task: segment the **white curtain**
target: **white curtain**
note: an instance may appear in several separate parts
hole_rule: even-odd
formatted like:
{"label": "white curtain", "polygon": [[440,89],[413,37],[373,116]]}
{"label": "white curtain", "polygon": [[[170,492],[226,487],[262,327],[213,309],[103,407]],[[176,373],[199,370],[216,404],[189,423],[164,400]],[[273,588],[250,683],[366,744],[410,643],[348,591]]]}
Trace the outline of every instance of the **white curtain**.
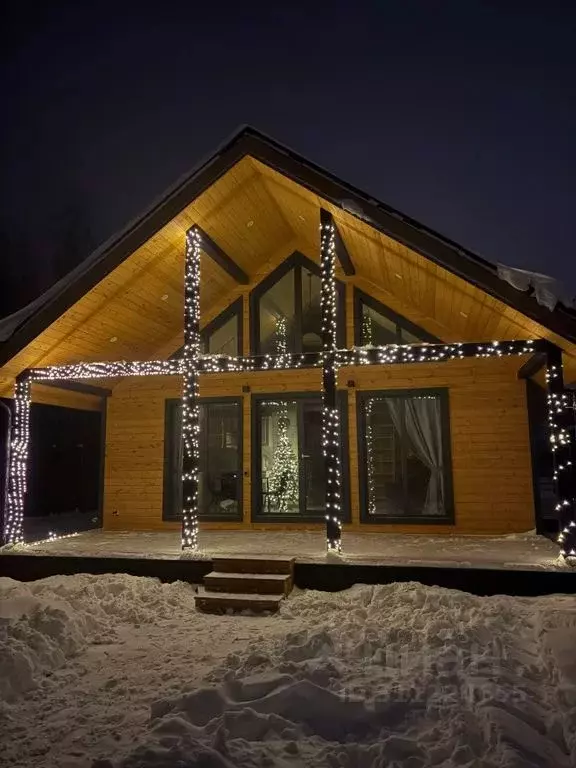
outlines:
{"label": "white curtain", "polygon": [[439,398],[423,396],[406,398],[390,397],[386,399],[394,425],[398,433],[402,435],[403,427],[403,418],[411,446],[418,458],[430,471],[430,478],[422,515],[436,516],[443,515],[445,510],[444,501],[445,497],[442,446],[441,413]]}

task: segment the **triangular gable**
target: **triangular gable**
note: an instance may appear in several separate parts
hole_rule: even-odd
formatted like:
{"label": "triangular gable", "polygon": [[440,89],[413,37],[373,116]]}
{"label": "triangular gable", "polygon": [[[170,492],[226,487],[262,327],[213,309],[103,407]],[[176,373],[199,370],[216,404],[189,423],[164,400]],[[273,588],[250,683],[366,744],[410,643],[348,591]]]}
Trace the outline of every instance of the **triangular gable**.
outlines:
{"label": "triangular gable", "polygon": [[[353,262],[359,265],[358,283],[367,282],[385,293],[384,301],[396,311],[395,301],[409,307],[411,320],[419,322],[433,279],[459,286],[457,316],[466,319],[474,302],[482,304],[487,314],[485,333],[493,329],[492,338],[547,336],[572,352],[576,349],[563,341],[576,342],[576,314],[560,305],[552,312],[540,306],[532,297],[517,290],[498,277],[495,266],[370,197],[251,128],[244,128],[214,155],[178,183],[146,213],[101,248],[50,294],[45,302],[0,346],[0,365],[4,365],[98,286],[100,282],[129,260],[134,274],[150,269],[150,257],[145,252],[147,243],[162,231],[173,232],[173,243],[182,239],[187,221],[203,225],[211,237],[225,239],[211,224],[226,201],[224,193],[210,202],[212,192],[223,178],[232,174],[229,194],[242,194],[247,189],[254,205],[259,194],[272,195],[280,207],[275,221],[267,223],[271,231],[280,233],[273,247],[286,252],[298,247],[317,254],[317,206],[325,207],[334,215]],[[40,343],[36,354],[11,367],[43,364],[47,351],[61,343],[62,334],[53,334]],[[464,322],[441,334],[434,327],[429,330],[447,340],[459,340],[463,334],[475,335],[481,326],[467,328]],[[78,314],[76,323],[65,337],[79,336],[69,352],[86,349],[82,315]],[[227,235],[232,248],[241,248],[243,229],[250,225],[251,219],[235,223]],[[214,294],[220,296],[234,289],[234,280],[219,272]],[[164,264],[165,280],[172,280],[176,291],[179,277],[174,268]],[[440,321],[433,299],[426,311],[435,323]],[[250,248],[246,247],[241,270],[251,269]],[[409,276],[419,274],[425,269],[430,280],[419,283]],[[403,280],[409,291],[398,291],[394,280]],[[99,308],[110,291],[110,286],[99,297]],[[138,252],[143,252],[140,262],[132,260]],[[301,204],[310,216],[297,212]],[[105,357],[113,356],[114,349],[106,351]],[[259,178],[265,179],[263,190]]]}

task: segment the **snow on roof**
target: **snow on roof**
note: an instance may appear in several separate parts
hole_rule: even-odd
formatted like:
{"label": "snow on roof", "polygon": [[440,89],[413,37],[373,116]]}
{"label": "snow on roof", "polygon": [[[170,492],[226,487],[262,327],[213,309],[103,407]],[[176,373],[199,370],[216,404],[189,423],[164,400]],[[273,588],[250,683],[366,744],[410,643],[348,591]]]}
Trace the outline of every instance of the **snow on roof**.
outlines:
{"label": "snow on roof", "polygon": [[498,277],[508,283],[517,290],[525,292],[531,291],[539,304],[553,311],[559,302],[569,309],[576,309],[576,299],[569,295],[564,285],[556,279],[544,274],[498,264],[497,269]]}

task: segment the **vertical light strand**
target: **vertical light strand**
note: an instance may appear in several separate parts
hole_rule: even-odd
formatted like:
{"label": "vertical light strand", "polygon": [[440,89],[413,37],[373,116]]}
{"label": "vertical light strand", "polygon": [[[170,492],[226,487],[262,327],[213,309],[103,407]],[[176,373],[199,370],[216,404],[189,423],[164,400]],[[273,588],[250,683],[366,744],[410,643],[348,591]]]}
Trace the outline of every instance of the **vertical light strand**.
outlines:
{"label": "vertical light strand", "polygon": [[556,510],[559,521],[559,529],[558,542],[561,547],[561,555],[572,564],[576,564],[576,512],[575,508],[576,482],[573,439],[570,434],[573,423],[573,413],[569,393],[564,389],[562,351],[554,345],[550,344],[547,351],[547,365],[546,370],[549,437],[553,461],[553,475],[556,500]]}
{"label": "vertical light strand", "polygon": [[340,452],[340,431],[339,412],[337,404],[337,296],[335,270],[336,264],[336,237],[335,228],[331,215],[321,208],[320,216],[321,300],[323,354],[323,369],[322,382],[323,388],[322,435],[326,472],[326,526],[327,546],[329,550],[341,551],[341,512],[342,486]]}
{"label": "vertical light strand", "polygon": [[368,514],[373,517],[376,513],[376,498],[374,462],[374,435],[372,422],[373,416],[373,409],[375,398],[368,398],[365,405],[366,433],[366,451],[367,473],[367,480]]}
{"label": "vertical light strand", "polygon": [[[291,446],[289,431],[290,422],[288,414],[288,402],[283,398],[279,403],[277,422],[277,443],[274,453],[274,459],[270,474],[270,488],[275,495],[278,513],[283,514],[291,511],[291,507],[298,504],[299,484],[298,458]],[[287,355],[287,340],[288,328],[286,316],[280,315],[276,320],[276,351],[279,356]]]}
{"label": "vertical light strand", "polygon": [[24,541],[24,507],[27,488],[27,469],[30,434],[30,415],[31,399],[30,395],[31,383],[26,373],[16,379],[14,402],[14,410],[10,440],[10,447],[7,470],[7,480],[8,484],[4,524],[4,544],[14,544]]}
{"label": "vertical light strand", "polygon": [[184,344],[182,360],[183,370],[182,427],[182,549],[196,549],[198,541],[199,462],[199,363],[201,353],[200,342],[200,272],[201,236],[196,228],[192,227],[187,233],[186,244],[184,287]]}

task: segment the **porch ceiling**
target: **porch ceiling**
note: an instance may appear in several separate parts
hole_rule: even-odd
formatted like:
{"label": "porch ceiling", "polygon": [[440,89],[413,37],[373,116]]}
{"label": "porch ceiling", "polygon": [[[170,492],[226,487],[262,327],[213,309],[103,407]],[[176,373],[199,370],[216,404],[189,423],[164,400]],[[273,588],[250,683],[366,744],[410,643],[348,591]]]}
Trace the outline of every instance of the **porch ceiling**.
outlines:
{"label": "porch ceiling", "polygon": [[196,222],[249,277],[249,285],[239,284],[209,257],[202,255],[201,320],[204,325],[238,296],[247,292],[296,248],[318,262],[320,206],[332,212],[356,269],[356,277],[346,279],[381,299],[394,310],[446,341],[475,341],[547,337],[564,348],[572,358],[567,361],[567,380],[576,378],[576,347],[506,304],[384,234],[351,213],[332,204],[258,160],[246,155],[0,369],[0,395],[10,395],[15,375],[27,368],[81,361],[116,359],[136,360],[167,357],[182,343],[184,244],[186,230]]}

